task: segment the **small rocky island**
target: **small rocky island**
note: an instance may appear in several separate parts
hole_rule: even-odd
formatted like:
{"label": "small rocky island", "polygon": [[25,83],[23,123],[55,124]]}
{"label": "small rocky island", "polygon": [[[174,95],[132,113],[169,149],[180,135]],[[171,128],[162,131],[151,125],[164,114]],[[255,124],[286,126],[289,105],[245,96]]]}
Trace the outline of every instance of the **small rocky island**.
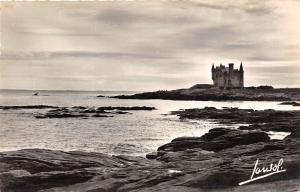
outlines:
{"label": "small rocky island", "polygon": [[40,109],[45,109],[49,110],[43,113],[39,112],[38,113],[34,113],[34,117],[39,119],[52,118],[80,118],[101,117],[113,117],[113,115],[124,114],[130,114],[129,110],[130,111],[151,111],[157,109],[154,107],[141,106],[125,107],[106,106],[98,107],[90,107],[82,106],[64,107],[54,106],[44,105],[27,105],[23,106],[0,106],[0,109],[5,110],[20,110],[29,109],[33,110]]}
{"label": "small rocky island", "polygon": [[211,76],[214,84],[197,84],[189,88],[180,89],[172,90],[161,90],[152,92],[148,92],[140,93],[132,95],[122,95],[114,96],[114,98],[125,99],[154,99],[177,100],[187,100],[210,101],[229,101],[227,100],[236,101],[300,101],[300,88],[274,88],[271,86],[261,86],[253,87],[255,86],[247,87],[244,86],[244,73],[243,64],[241,63],[239,69],[234,69],[234,63],[229,63],[227,68],[221,64],[217,66],[212,65]]}
{"label": "small rocky island", "polygon": [[300,88],[273,88],[269,86],[250,87],[246,87],[241,89],[235,88],[222,89],[214,87],[211,85],[202,84],[198,84],[188,88],[184,89],[170,90],[161,90],[153,92],[148,92],[140,93],[132,95],[122,95],[114,96],[114,98],[125,99],[153,99],[176,100],[186,100],[209,101],[264,101],[300,101]]}
{"label": "small rocky island", "polygon": [[[176,138],[169,143],[161,146],[154,152],[143,157],[123,156],[125,155],[112,156],[100,153],[75,151],[67,152],[42,149],[25,149],[17,151],[5,152],[0,153],[0,191],[14,191],[18,192],[31,191],[47,192],[62,191],[82,192],[101,191],[109,192],[114,191],[122,192],[129,191],[183,191],[187,192],[206,191],[265,191],[275,187],[280,191],[299,191],[300,175],[300,134],[299,130],[300,120],[300,111],[251,110],[232,108],[217,109],[212,107],[207,107],[202,109],[189,109],[171,112],[183,119],[211,119],[226,124],[247,123],[247,126],[241,126],[237,129],[223,128],[214,128],[202,136],[196,137],[184,137]],[[281,169],[285,169],[286,171],[253,182],[246,185],[239,186],[240,182],[250,179],[256,160],[259,159],[258,166],[269,168],[271,164],[275,165],[282,158]],[[267,131],[282,131],[291,133],[284,140],[270,139]]]}

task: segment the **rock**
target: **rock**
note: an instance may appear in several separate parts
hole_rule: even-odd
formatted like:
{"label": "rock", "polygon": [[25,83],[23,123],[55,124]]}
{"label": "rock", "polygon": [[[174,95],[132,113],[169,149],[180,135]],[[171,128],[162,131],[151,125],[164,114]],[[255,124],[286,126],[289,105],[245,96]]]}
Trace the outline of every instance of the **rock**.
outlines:
{"label": "rock", "polygon": [[266,142],[270,140],[270,139],[267,133],[260,131],[243,131],[241,132],[234,130],[227,133],[228,134],[223,134],[205,143],[202,149],[212,151],[217,151],[228,148],[238,145],[246,145],[258,142]]}
{"label": "rock", "polygon": [[72,109],[79,110],[83,110],[87,109],[87,107],[81,106],[75,106],[71,107]]}
{"label": "rock", "polygon": [[126,111],[123,111],[117,110],[112,113],[117,114],[132,114]]}
{"label": "rock", "polygon": [[294,131],[298,127],[300,126],[300,110],[290,111],[261,110],[242,109],[234,108],[229,108],[217,109],[213,107],[207,107],[200,109],[188,109],[170,112],[173,114],[177,115],[181,118],[188,119],[212,119],[216,120],[220,123],[226,124],[239,123],[251,124],[247,126],[240,126],[239,129],[242,130],[256,130],[269,131],[290,132]]}
{"label": "rock", "polygon": [[114,117],[110,115],[109,115],[95,114],[91,116],[94,117]]}
{"label": "rock", "polygon": [[55,106],[43,105],[27,105],[25,106],[0,106],[0,109],[7,110],[11,110],[26,109],[46,109],[50,108],[55,109],[60,107]]}
{"label": "rock", "polygon": [[241,126],[237,129],[244,130],[256,130],[258,129],[263,131],[267,131],[284,132],[291,132],[295,130],[300,125],[300,121],[288,121],[286,122],[278,122],[266,123],[254,124],[247,126]]}
{"label": "rock", "polygon": [[218,120],[222,122],[237,123],[259,123],[272,122],[285,121],[286,118],[293,119],[298,121],[300,118],[300,111],[286,111],[264,110],[239,109],[237,108],[229,108],[217,109],[213,107],[206,107],[201,109],[188,109],[177,111],[170,112],[174,115],[178,115],[180,118],[197,119],[214,119]]}
{"label": "rock", "polygon": [[[66,186],[78,183],[88,182],[95,177],[101,176],[101,180],[105,180],[105,184],[114,177],[116,181],[120,182],[124,176],[128,178],[129,181],[134,182],[133,177],[141,173],[138,167],[145,167],[150,166],[150,171],[154,165],[159,171],[161,163],[151,161],[141,157],[117,156],[111,156],[98,153],[78,152],[80,151],[68,152],[56,151],[41,149],[27,149],[16,151],[0,153],[0,191],[35,191],[57,187]],[[128,169],[132,170],[130,175],[126,175]],[[112,184],[107,187],[112,189],[114,184]]]}
{"label": "rock", "polygon": [[150,107],[144,106],[138,107],[140,106],[126,107],[114,107],[110,106],[108,107],[98,107],[97,110],[115,110],[126,111],[131,110],[129,111],[134,110],[149,110],[149,111],[157,109],[154,107]]}
{"label": "rock", "polygon": [[144,106],[138,107],[140,106],[128,107],[110,107],[112,106],[106,107],[97,107],[99,108],[91,107],[75,106],[73,107],[58,107],[45,113],[36,114],[35,117],[40,119],[49,118],[78,118],[99,117],[112,117],[114,116],[104,115],[101,114],[105,114],[110,114],[108,113],[115,114],[129,114],[128,110],[129,111],[135,111],[144,110],[148,111],[155,110],[155,108],[153,107],[148,107]]}
{"label": "rock", "polygon": [[206,141],[209,141],[215,138],[223,135],[228,133],[232,131],[234,131],[234,130],[226,128],[213,128],[215,129],[210,129],[208,133],[204,134],[201,138]]}
{"label": "rock", "polygon": [[67,112],[49,112],[43,115],[36,115],[35,117],[40,119],[49,118],[74,118],[83,117],[85,118],[89,116],[83,114],[79,114]]}
{"label": "rock", "polygon": [[157,152],[154,152],[146,154],[146,158],[149,159],[156,159],[158,157],[158,153]]}
{"label": "rock", "polygon": [[300,129],[298,126],[298,129],[293,130],[290,135],[289,135],[285,138],[300,138]]}
{"label": "rock", "polygon": [[216,129],[213,129],[201,137],[193,137],[195,138],[188,137],[181,137],[175,139],[169,143],[159,147],[157,151],[183,151],[188,149],[199,148],[204,150],[213,151],[218,151],[223,149],[232,147],[238,145],[245,145],[254,143],[259,142],[266,142],[270,140],[269,136],[265,133],[261,131],[244,131],[221,128],[220,130]]}
{"label": "rock", "polygon": [[300,103],[296,102],[291,102],[293,101],[289,102],[283,102],[278,105],[289,105],[296,106],[300,106]]}
{"label": "rock", "polygon": [[[154,153],[149,156],[153,157],[157,156],[156,160],[150,160],[142,157],[120,156],[111,156],[98,153],[53,151],[40,149],[21,150],[13,152],[4,152],[0,153],[0,191],[42,191],[46,192],[57,191],[78,191],[78,192],[95,190],[102,191],[162,191],[178,189],[189,192],[197,191],[220,190],[227,186],[228,191],[233,190],[253,189],[246,186],[241,186],[237,187],[239,182],[249,180],[256,160],[259,159],[259,166],[267,166],[283,157],[283,166],[288,171],[259,180],[253,182],[256,189],[264,189],[264,186],[276,186],[278,181],[285,184],[285,190],[290,189],[294,189],[296,181],[300,179],[300,141],[294,138],[288,138],[280,141],[275,141],[259,142],[243,145],[239,145],[214,152],[210,152],[199,148],[187,149],[183,151],[172,152],[168,151]],[[222,135],[215,135],[209,142],[227,135],[245,132],[238,130],[229,132]],[[175,139],[175,142],[184,142],[187,138]],[[212,131],[216,133],[216,129]],[[289,180],[285,183],[284,180]]]}
{"label": "rock", "polygon": [[83,182],[88,180],[92,178],[95,174],[95,173],[84,170],[76,170],[72,171],[61,171],[45,172],[33,174],[12,176],[8,176],[6,175],[3,183],[4,184],[0,187],[6,191],[35,191],[55,186],[63,186],[80,182]]}
{"label": "rock", "polygon": [[0,173],[0,189],[6,189],[15,184],[19,182],[17,181],[24,178],[24,177],[28,177],[32,175],[27,171],[23,170],[11,170],[9,171]]}

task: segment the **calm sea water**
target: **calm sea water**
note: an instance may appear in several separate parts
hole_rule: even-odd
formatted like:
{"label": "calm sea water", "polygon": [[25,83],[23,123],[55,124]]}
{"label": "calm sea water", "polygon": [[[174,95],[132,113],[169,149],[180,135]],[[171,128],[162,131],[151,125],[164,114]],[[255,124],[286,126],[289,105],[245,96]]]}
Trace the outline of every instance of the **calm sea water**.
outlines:
{"label": "calm sea water", "polygon": [[[124,114],[116,115],[112,118],[89,118],[37,119],[33,115],[34,113],[43,112],[43,110],[0,110],[0,151],[5,151],[29,148],[43,148],[70,151],[71,150],[92,151],[112,154],[143,155],[149,152],[155,151],[159,146],[168,142],[177,137],[184,136],[201,136],[210,129],[216,127],[224,127],[224,125],[220,125],[213,121],[182,121],[176,116],[169,115],[169,111],[190,108],[201,108],[207,106],[213,106],[218,108],[225,107],[233,107],[259,109],[268,109],[293,110],[300,109],[300,107],[286,106],[278,105],[279,102],[260,102],[246,101],[224,102],[202,101],[181,101],[159,100],[122,100],[110,98],[96,98],[98,94],[109,96],[123,94],[130,94],[130,92],[83,92],[61,91],[40,91],[40,96],[32,96],[33,91],[14,91],[2,90],[0,93],[0,105],[51,105],[64,107],[79,106],[88,106],[92,107],[109,106],[152,106],[158,109],[153,111],[133,111],[132,114]],[[272,137],[277,138],[284,137],[288,133],[273,133]],[[239,125],[226,125],[230,127],[236,127]]]}

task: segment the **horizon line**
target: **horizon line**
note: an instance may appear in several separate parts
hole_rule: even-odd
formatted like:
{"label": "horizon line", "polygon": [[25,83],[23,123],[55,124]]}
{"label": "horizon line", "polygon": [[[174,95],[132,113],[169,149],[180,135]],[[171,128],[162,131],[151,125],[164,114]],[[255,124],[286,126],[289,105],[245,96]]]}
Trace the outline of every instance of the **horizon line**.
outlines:
{"label": "horizon line", "polygon": [[[207,84],[212,85],[214,84],[204,83],[197,83],[191,86],[188,86],[184,88],[168,89],[156,88],[158,89],[152,90],[89,90],[71,89],[43,89],[17,88],[0,88],[0,91],[37,91],[35,92],[42,91],[61,91],[80,92],[150,92],[162,90],[168,90],[168,91],[172,90],[183,89],[187,89],[192,87],[196,85],[209,85]],[[248,85],[243,87],[246,88],[252,87],[267,86],[271,86],[275,89],[299,89],[300,87],[300,85],[292,86],[291,87],[287,86],[276,86],[264,84],[260,84],[262,85]]]}
{"label": "horizon line", "polygon": [[68,89],[19,89],[11,88],[7,89],[7,88],[5,89],[0,89],[0,91],[36,91],[34,92],[43,91],[62,91],[79,92],[84,92],[82,91],[89,92],[144,92],[144,91],[128,90],[80,90],[76,89],[72,90]]}

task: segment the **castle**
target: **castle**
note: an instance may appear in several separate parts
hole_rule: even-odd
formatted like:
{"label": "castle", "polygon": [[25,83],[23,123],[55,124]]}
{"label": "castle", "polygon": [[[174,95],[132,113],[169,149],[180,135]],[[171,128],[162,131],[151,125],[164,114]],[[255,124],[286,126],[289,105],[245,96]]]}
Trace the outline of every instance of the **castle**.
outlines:
{"label": "castle", "polygon": [[213,84],[214,86],[220,88],[243,88],[244,86],[244,72],[242,63],[241,61],[240,68],[241,69],[234,69],[234,63],[229,63],[228,65],[230,66],[226,67],[224,65],[220,64],[220,66],[215,67],[213,63],[211,71],[212,71],[212,76]]}

